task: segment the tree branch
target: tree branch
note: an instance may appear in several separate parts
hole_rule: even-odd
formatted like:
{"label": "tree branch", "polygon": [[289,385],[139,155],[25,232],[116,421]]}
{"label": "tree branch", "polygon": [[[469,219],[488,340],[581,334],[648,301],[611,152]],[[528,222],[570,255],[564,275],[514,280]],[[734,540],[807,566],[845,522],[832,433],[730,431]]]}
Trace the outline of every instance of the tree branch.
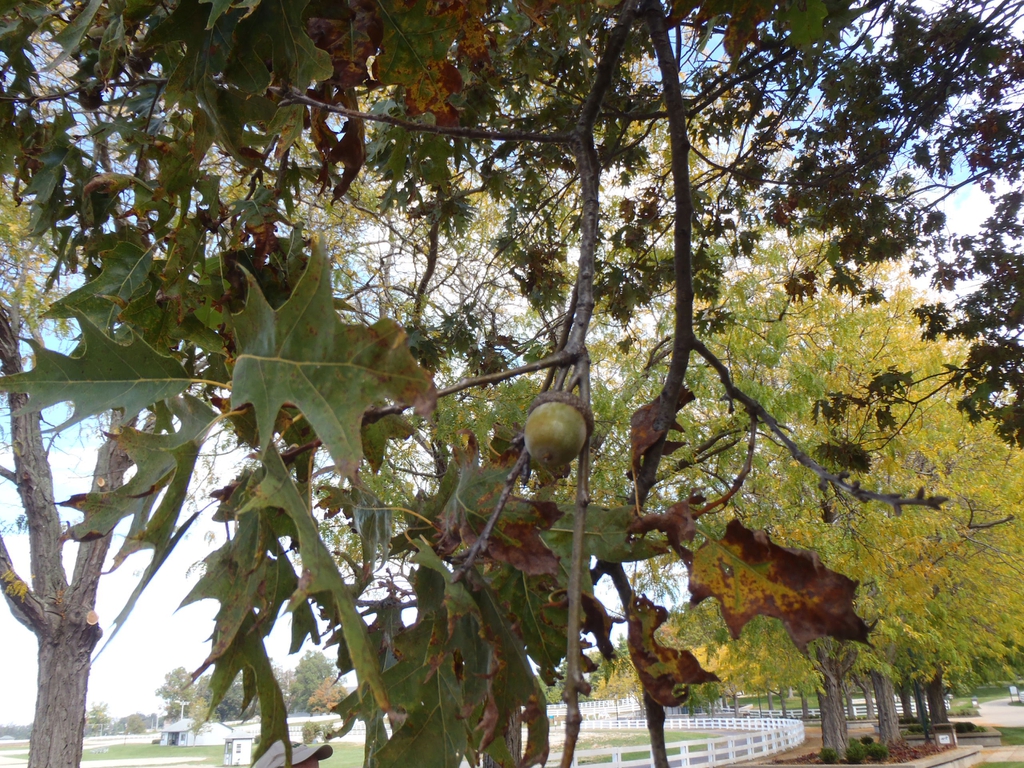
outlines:
{"label": "tree branch", "polygon": [[13,568],[13,564],[2,535],[0,533],[0,587],[13,616],[28,629],[38,636],[46,630],[47,624],[44,607],[25,581],[21,579]]}
{"label": "tree branch", "polygon": [[[8,393],[8,403],[11,411],[12,439],[17,489],[27,518],[30,539],[32,584],[36,597],[44,602],[62,593],[68,586],[61,556],[61,525],[54,498],[52,475],[40,426],[40,414],[36,412],[22,412],[30,407],[29,398],[24,393]],[[12,375],[22,372],[19,342],[20,321],[14,308],[0,306],[0,370],[5,375]]]}
{"label": "tree branch", "polygon": [[734,384],[727,368],[703,343],[696,341],[693,349],[715,369],[729,399],[740,402],[750,414],[764,423],[783,444],[794,459],[817,475],[823,488],[831,485],[861,502],[876,501],[891,505],[898,515],[904,506],[925,506],[937,510],[948,498],[939,496],[925,497],[923,487],[915,497],[903,497],[898,494],[880,493],[862,488],[857,481],[849,482],[845,473],[835,474],[829,471],[803,451],[789,436],[781,425],[759,402],[742,391]]}
{"label": "tree branch", "polygon": [[571,140],[571,135],[566,133],[542,133],[527,131],[498,131],[470,128],[433,125],[385,115],[362,112],[334,104],[325,103],[293,90],[280,88],[269,89],[282,97],[279,106],[284,107],[299,104],[312,108],[324,110],[350,118],[382,123],[399,127],[410,131],[443,135],[458,138],[479,140],[565,144]]}
{"label": "tree branch", "polygon": [[[512,369],[476,377],[468,377],[460,380],[455,384],[437,391],[437,398],[449,396],[465,390],[486,385],[498,383],[517,376],[549,368],[569,365],[578,359],[578,355],[562,350],[541,360]],[[399,414],[413,406],[405,404],[395,404],[388,406],[367,409],[363,417],[363,424],[370,424],[390,414]]]}
{"label": "tree branch", "polygon": [[653,427],[663,435],[645,454],[635,482],[635,495],[638,507],[642,507],[656,481],[669,425],[674,421],[695,338],[693,320],[694,293],[692,267],[692,232],[693,204],[691,192],[689,159],[690,145],[687,130],[687,110],[682,96],[678,66],[670,44],[664,12],[660,2],[651,2],[645,9],[645,20],[660,68],[663,95],[668,113],[671,148],[671,169],[675,191],[674,230],[675,321],[672,361],[659,398],[660,403]]}
{"label": "tree branch", "polygon": [[17,476],[14,471],[10,470],[5,467],[0,466],[0,477],[14,484],[17,484]]}

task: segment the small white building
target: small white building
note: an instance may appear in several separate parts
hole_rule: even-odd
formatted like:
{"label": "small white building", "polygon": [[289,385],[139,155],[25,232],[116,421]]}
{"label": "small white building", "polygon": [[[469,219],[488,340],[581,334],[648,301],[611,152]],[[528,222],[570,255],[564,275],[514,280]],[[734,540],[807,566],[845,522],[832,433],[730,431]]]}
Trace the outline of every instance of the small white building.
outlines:
{"label": "small white building", "polygon": [[249,766],[252,761],[252,749],[254,738],[253,734],[235,728],[231,734],[224,739],[224,757],[223,766]]}
{"label": "small white building", "polygon": [[221,723],[207,723],[201,726],[198,733],[193,730],[194,722],[191,718],[185,718],[169,725],[165,724],[161,730],[160,745],[165,746],[220,746],[234,732],[231,728]]}

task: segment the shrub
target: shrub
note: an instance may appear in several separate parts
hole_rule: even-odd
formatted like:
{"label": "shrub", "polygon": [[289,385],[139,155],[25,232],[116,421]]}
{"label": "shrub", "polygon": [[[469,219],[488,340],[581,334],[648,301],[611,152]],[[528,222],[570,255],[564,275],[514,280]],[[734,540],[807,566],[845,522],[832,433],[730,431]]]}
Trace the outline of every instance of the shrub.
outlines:
{"label": "shrub", "polygon": [[954,725],[957,733],[963,733],[980,732],[985,730],[983,727],[979,726],[972,722],[956,722]]}
{"label": "shrub", "polygon": [[869,745],[875,742],[874,741],[873,737],[866,735],[860,738],[860,742],[865,745]]}
{"label": "shrub", "polygon": [[851,739],[847,748],[846,755],[846,762],[850,764],[861,764],[867,756],[867,747],[859,741]]}
{"label": "shrub", "polygon": [[873,742],[865,746],[867,757],[872,760],[883,761],[888,758],[889,750],[885,744]]}
{"label": "shrub", "polygon": [[923,729],[921,723],[912,723],[907,726],[906,730],[908,733],[917,734],[923,733]]}
{"label": "shrub", "polygon": [[819,758],[822,763],[831,764],[837,764],[839,761],[838,754],[834,748],[826,747],[819,752]]}

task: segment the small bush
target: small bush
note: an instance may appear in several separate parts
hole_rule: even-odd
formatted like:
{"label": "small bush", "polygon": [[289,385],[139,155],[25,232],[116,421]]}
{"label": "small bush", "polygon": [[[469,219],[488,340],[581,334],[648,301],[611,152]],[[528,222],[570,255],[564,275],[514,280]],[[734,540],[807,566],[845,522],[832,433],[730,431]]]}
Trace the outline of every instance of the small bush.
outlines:
{"label": "small bush", "polygon": [[847,748],[846,755],[846,762],[850,764],[859,764],[863,762],[867,756],[867,747],[859,741],[851,739]]}
{"label": "small bush", "polygon": [[829,764],[837,764],[839,761],[838,754],[835,749],[828,747],[821,749],[818,756],[822,763]]}
{"label": "small bush", "polygon": [[860,742],[865,745],[869,745],[875,742],[874,741],[873,737],[866,735],[860,738]]}
{"label": "small bush", "polygon": [[887,759],[889,755],[889,750],[885,744],[872,742],[865,747],[867,756],[869,759],[881,762]]}
{"label": "small bush", "polygon": [[904,715],[899,718],[899,723],[902,725],[908,725],[913,724],[918,722],[918,718],[912,715]]}
{"label": "small bush", "polygon": [[985,730],[983,727],[979,726],[972,722],[956,722],[954,725],[957,733],[965,733],[980,732]]}

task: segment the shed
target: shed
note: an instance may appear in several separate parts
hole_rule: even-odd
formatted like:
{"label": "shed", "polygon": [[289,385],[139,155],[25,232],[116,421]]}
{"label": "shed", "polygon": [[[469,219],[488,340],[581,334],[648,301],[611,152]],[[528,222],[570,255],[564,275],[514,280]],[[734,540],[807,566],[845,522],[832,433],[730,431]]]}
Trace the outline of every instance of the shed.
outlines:
{"label": "shed", "polygon": [[253,734],[235,728],[230,735],[224,738],[224,757],[223,766],[249,766],[251,762],[254,737]]}
{"label": "shed", "polygon": [[160,745],[165,746],[221,746],[227,736],[232,734],[232,729],[222,723],[207,723],[201,726],[198,733],[193,732],[194,722],[191,718],[186,718],[165,726],[161,729]]}

